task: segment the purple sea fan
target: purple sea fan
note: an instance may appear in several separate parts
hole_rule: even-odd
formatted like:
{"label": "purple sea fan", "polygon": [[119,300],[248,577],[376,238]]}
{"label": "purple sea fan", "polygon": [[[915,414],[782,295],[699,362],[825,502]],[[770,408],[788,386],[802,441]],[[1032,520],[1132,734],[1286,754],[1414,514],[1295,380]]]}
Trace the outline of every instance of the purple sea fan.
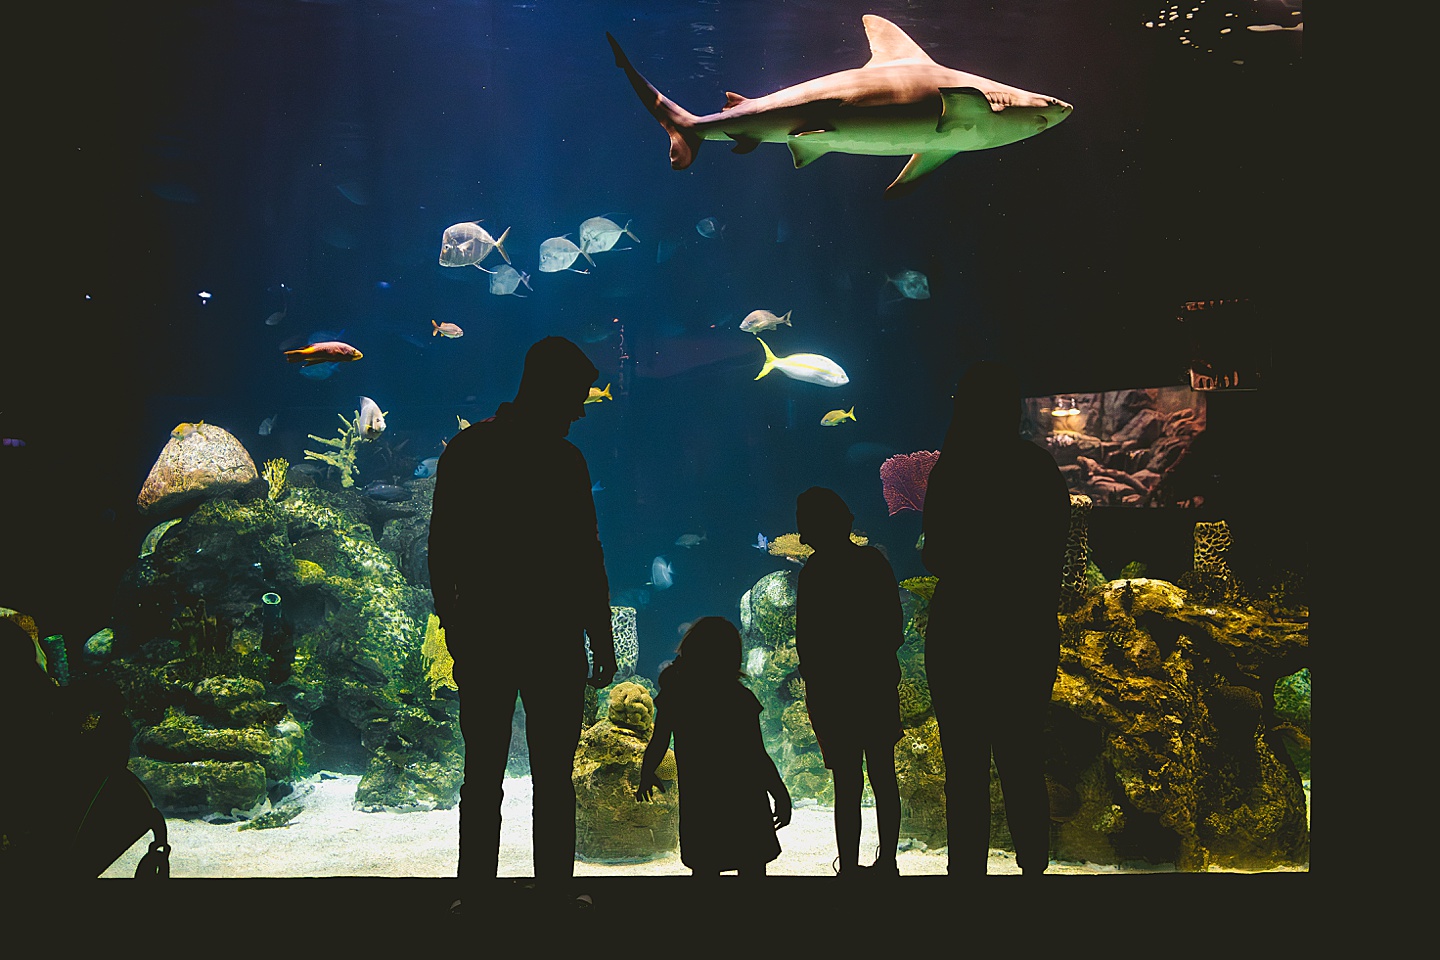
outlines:
{"label": "purple sea fan", "polygon": [[929,475],[941,452],[921,450],[911,454],[901,454],[889,457],[880,466],[884,497],[886,501],[890,516],[907,509],[922,512]]}

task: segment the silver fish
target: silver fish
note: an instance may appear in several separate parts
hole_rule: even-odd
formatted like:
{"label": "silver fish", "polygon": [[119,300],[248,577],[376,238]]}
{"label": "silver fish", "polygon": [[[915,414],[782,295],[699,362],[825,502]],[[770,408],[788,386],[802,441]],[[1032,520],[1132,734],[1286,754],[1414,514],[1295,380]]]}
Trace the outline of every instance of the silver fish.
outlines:
{"label": "silver fish", "polygon": [[740,330],[757,334],[768,329],[782,324],[793,326],[790,320],[791,310],[781,317],[768,310],[758,309],[749,313],[740,323]]}
{"label": "silver fish", "polygon": [[267,436],[271,434],[278,415],[276,414],[262,420],[258,428],[258,434],[262,436]]}
{"label": "silver fish", "polygon": [[386,424],[383,413],[375,402],[370,397],[362,397],[356,423],[357,429],[366,440],[372,440],[380,436],[386,430]]}
{"label": "silver fish", "polygon": [[918,300],[930,298],[930,293],[928,279],[924,274],[914,270],[906,270],[893,277],[887,277],[887,282],[892,283],[905,298]]}
{"label": "silver fish", "polygon": [[497,268],[490,277],[489,289],[492,294],[501,295],[514,295],[524,299],[524,295],[516,293],[518,286],[522,284],[528,289],[534,289],[530,286],[528,273],[518,270],[508,263]]}
{"label": "silver fish", "polygon": [[474,266],[483,271],[489,273],[481,264],[492,250],[499,252],[507,264],[511,261],[503,246],[510,228],[506,228],[497,240],[477,221],[458,223],[446,228],[442,235],[442,247],[439,259],[440,265],[448,267]]}
{"label": "silver fish", "polygon": [[659,590],[667,589],[673,585],[673,566],[662,556],[656,556],[652,562],[651,578],[650,585]]}
{"label": "silver fish", "polygon": [[588,253],[566,237],[562,236],[548,239],[541,244],[539,252],[539,271],[544,272],[557,272],[567,270],[582,273],[589,271],[573,270],[572,265],[582,254],[593,268],[594,262]]}
{"label": "silver fish", "polygon": [[579,248],[586,253],[605,252],[612,249],[623,233],[636,242],[640,242],[638,237],[631,232],[629,220],[623,228],[605,216],[589,218],[580,225],[579,238]]}

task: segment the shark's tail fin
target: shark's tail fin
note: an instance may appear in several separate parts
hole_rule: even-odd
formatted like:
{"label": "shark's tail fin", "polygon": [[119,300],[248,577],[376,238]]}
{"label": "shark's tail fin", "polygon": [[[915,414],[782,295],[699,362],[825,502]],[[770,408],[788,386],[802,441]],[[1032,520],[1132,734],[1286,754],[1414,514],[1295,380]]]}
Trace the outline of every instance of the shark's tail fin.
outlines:
{"label": "shark's tail fin", "polygon": [[693,162],[703,138],[694,128],[698,118],[663,95],[634,68],[613,36],[607,32],[606,36],[614,53],[617,66],[623,69],[641,102],[666,130],[670,138],[670,161],[673,169],[685,169]]}

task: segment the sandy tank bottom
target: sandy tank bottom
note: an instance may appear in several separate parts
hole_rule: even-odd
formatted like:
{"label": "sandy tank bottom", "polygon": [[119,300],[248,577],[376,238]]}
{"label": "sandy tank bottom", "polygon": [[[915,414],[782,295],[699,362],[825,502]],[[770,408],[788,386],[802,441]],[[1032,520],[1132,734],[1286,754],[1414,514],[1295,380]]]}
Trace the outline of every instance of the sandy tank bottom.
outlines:
{"label": "sandy tank bottom", "polygon": [[[242,830],[239,822],[212,823],[197,819],[167,818],[172,877],[192,878],[287,877],[454,877],[458,842],[458,809],[405,813],[366,813],[353,808],[359,776],[319,773],[300,783],[290,803],[302,803],[302,811],[284,827]],[[833,876],[834,849],[832,810],[812,803],[795,808],[792,823],[779,831],[782,853],[769,867],[769,874],[784,876]],[[531,786],[528,776],[505,780],[500,876],[525,877],[532,876],[530,816]],[[599,877],[689,875],[677,852],[657,860],[630,864],[602,864],[576,861],[575,875]],[[1098,875],[1174,872],[1172,865],[1122,866],[1056,861],[1048,869],[1051,874]],[[901,876],[945,874],[946,858],[943,851],[908,849],[898,855]],[[151,838],[148,833],[102,873],[102,877],[131,877]],[[862,819],[861,862],[871,861],[877,842],[873,810],[866,810]],[[991,850],[989,874],[1016,874],[1020,872],[1010,852]],[[1310,782],[1304,781],[1309,823]],[[1282,872],[1309,872],[1306,867]]]}

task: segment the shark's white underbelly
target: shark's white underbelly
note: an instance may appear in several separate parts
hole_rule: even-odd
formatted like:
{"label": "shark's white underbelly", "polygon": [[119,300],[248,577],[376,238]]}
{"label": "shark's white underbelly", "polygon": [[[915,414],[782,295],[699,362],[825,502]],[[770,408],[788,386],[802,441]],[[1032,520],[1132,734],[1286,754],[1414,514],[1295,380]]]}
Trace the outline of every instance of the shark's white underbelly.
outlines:
{"label": "shark's white underbelly", "polygon": [[917,153],[951,153],[981,150],[1010,143],[1030,137],[1044,129],[1044,123],[1034,111],[1016,111],[1004,116],[998,114],[992,123],[953,128],[937,133],[938,116],[897,121],[893,118],[873,119],[854,117],[822,130],[795,134],[771,124],[741,123],[728,126],[721,123],[705,126],[705,139],[716,140],[754,139],[763,142],[787,143],[799,138],[810,150],[880,156],[907,156]]}

